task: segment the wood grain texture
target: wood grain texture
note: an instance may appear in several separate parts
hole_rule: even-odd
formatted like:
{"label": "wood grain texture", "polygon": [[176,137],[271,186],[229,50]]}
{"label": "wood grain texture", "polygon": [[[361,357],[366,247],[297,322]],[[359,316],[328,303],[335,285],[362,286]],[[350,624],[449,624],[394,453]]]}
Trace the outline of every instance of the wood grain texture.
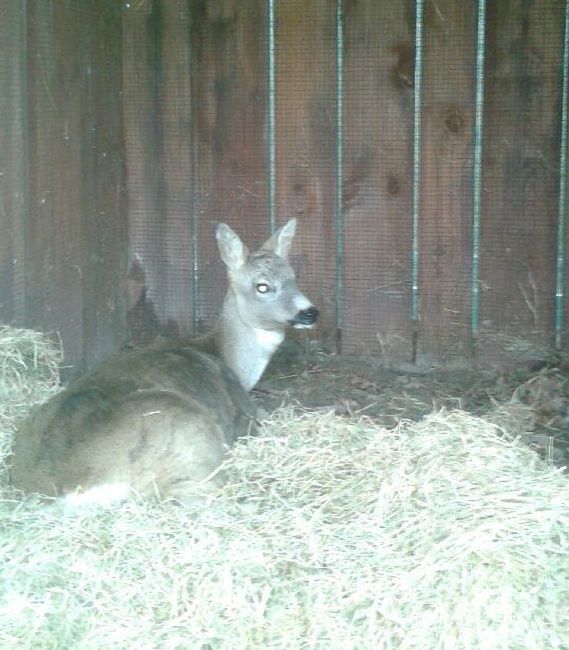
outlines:
{"label": "wood grain texture", "polygon": [[[0,33],[0,308],[2,321],[61,333],[68,361],[78,373],[112,353],[127,335],[141,343],[159,334],[186,333],[212,325],[227,283],[213,236],[213,224],[225,220],[253,247],[268,235],[267,4],[265,0],[147,0],[124,3],[113,0],[32,0],[3,4]],[[562,44],[565,4],[562,0],[503,0],[487,5],[480,281],[480,359],[494,361],[519,341],[551,342],[553,336],[558,195]],[[411,0],[344,0],[344,128],[343,132],[344,288],[343,352],[370,353],[389,360],[411,359],[411,256],[415,3]],[[418,330],[419,360],[443,360],[469,355],[472,228],[472,176],[475,82],[476,4],[453,0],[425,0],[419,253],[420,319]],[[294,216],[300,220],[293,253],[299,284],[323,312],[318,335],[327,340],[335,335],[336,221],[336,0],[276,1],[276,179],[277,223]],[[195,314],[191,297],[198,290]]]}
{"label": "wood grain texture", "polygon": [[476,33],[476,5],[458,0],[440,0],[425,3],[424,26],[424,53],[422,109],[421,184],[420,202],[419,249],[420,321],[418,343],[419,358],[443,359],[467,355],[470,351],[470,306],[472,230],[472,169],[475,91]]}
{"label": "wood grain texture", "polygon": [[410,302],[411,256],[413,69],[414,61],[414,15],[412,2],[380,3],[373,0],[345,2],[345,158],[344,181],[345,238],[345,312],[343,348],[346,352],[370,352],[386,358],[409,359],[411,353]]}
{"label": "wood grain texture", "polygon": [[564,19],[564,3],[556,0],[529,3],[517,0],[489,4],[487,42],[488,46],[483,181],[483,209],[481,255],[481,307],[482,325],[487,329],[496,348],[535,336],[552,341],[555,282],[556,222],[557,218],[562,38]]}
{"label": "wood grain texture", "polygon": [[27,168],[26,152],[27,136],[26,66],[26,38],[25,34],[26,18],[23,4],[17,3],[5,3],[2,8],[0,24],[0,234],[0,322],[21,325],[25,323],[25,257],[27,221],[27,190],[26,186]]}
{"label": "wood grain texture", "polygon": [[190,66],[191,54],[190,27],[192,2],[153,0],[145,3],[133,3],[123,14],[124,36],[123,58],[124,102],[123,107],[127,155],[130,257],[129,290],[129,326],[131,338],[137,343],[145,342],[157,334],[187,332],[192,322],[191,297],[192,285],[191,216],[193,196],[192,141],[192,96]]}
{"label": "wood grain texture", "polygon": [[199,318],[201,328],[210,326],[218,313],[226,286],[225,271],[219,257],[213,235],[213,225],[221,220],[231,225],[252,248],[268,235],[266,129],[267,107],[266,13],[265,3],[254,0],[196,0],[192,5],[192,26],[190,39],[192,46],[192,75],[195,91],[195,126],[194,139],[196,170],[196,190],[195,203],[198,220]]}
{"label": "wood grain texture", "polygon": [[96,9],[76,0],[31,0],[25,4],[10,3],[10,17],[3,13],[10,36],[6,42],[13,45],[6,97],[12,102],[10,120],[0,130],[11,148],[10,191],[6,193],[5,216],[9,229],[9,249],[0,251],[2,266],[13,264],[0,291],[3,308],[2,320],[61,336],[70,375],[80,373],[114,351],[124,338],[124,260],[126,249],[125,216],[120,188],[124,183],[124,156],[118,106],[120,99],[120,6],[108,0],[98,3]]}
{"label": "wood grain texture", "polygon": [[284,3],[276,3],[276,94],[277,210],[279,223],[291,217],[298,218],[297,236],[293,252],[293,259],[299,285],[321,311],[317,333],[322,337],[334,339],[336,323],[335,289],[336,241],[335,214],[336,178],[336,97],[335,93],[336,57],[335,38],[336,28],[335,3],[324,0],[311,1],[294,0]]}
{"label": "wood grain texture", "polygon": [[84,85],[81,104],[82,127],[81,136],[81,208],[83,272],[82,276],[84,348],[83,357],[89,369],[110,356],[126,340],[126,285],[128,242],[128,230],[126,208],[125,151],[121,93],[122,87],[122,48],[121,5],[108,1],[94,5],[81,3],[78,30],[81,34]]}
{"label": "wood grain texture", "polygon": [[83,146],[81,124],[81,95],[83,91],[81,61],[76,55],[80,48],[76,3],[31,0],[28,4],[28,64],[29,138],[29,222],[26,267],[26,309],[28,326],[48,332],[60,332],[67,361],[78,372],[83,371],[83,319],[81,224],[82,205],[81,196],[81,152]]}

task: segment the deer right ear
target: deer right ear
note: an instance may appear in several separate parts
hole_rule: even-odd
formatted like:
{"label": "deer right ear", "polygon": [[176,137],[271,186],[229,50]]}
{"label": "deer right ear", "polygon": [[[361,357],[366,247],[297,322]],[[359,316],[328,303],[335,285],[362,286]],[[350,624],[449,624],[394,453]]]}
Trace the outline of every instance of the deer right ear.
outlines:
{"label": "deer right ear", "polygon": [[248,249],[242,242],[238,235],[225,223],[220,223],[216,225],[215,234],[221,258],[226,265],[231,270],[237,270],[246,263],[249,253]]}
{"label": "deer right ear", "polygon": [[297,220],[296,218],[292,218],[287,221],[287,223],[274,232],[272,236],[264,243],[262,247],[263,249],[272,251],[284,259],[287,259],[295,233]]}

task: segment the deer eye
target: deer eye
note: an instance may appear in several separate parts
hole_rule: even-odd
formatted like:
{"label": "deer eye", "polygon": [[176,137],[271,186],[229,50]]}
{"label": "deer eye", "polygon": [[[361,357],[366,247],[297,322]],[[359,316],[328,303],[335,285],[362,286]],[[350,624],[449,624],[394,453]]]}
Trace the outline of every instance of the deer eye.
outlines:
{"label": "deer eye", "polygon": [[258,293],[265,294],[269,292],[270,291],[270,287],[267,283],[263,282],[260,282],[256,284],[256,289]]}

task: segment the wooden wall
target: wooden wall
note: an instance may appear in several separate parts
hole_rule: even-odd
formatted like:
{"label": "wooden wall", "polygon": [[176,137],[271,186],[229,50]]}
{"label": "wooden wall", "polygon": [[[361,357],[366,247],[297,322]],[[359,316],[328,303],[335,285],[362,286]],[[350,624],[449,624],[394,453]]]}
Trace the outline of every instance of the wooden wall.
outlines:
{"label": "wooden wall", "polygon": [[[188,331],[193,323],[211,324],[223,292],[223,271],[213,244],[211,223],[226,219],[250,241],[261,241],[268,229],[268,3],[260,0],[147,0],[125,14],[125,43],[132,44],[125,57],[127,147],[131,197],[131,240],[136,260],[145,259],[147,304],[134,311],[138,325]],[[487,5],[481,244],[480,348],[482,356],[499,359],[506,348],[552,341],[559,168],[559,147],[564,1],[527,2],[504,0]],[[344,287],[343,350],[405,361],[412,355],[411,286],[415,2],[390,0],[345,0],[343,4],[343,150]],[[420,319],[416,326],[418,359],[442,360],[471,355],[471,272],[477,4],[454,0],[426,1],[424,17],[420,210],[418,231]],[[278,222],[295,215],[300,220],[295,259],[301,284],[323,312],[319,336],[334,341],[336,320],[337,2],[330,0],[289,0],[275,3],[276,200]],[[192,284],[192,264],[197,268],[197,285]],[[194,310],[188,297],[196,290]]]}
{"label": "wooden wall", "polygon": [[481,275],[483,317],[490,327],[503,335],[506,342],[534,334],[547,340],[554,317],[556,232],[559,191],[559,172],[562,44],[564,29],[564,2],[526,2],[521,0],[489,4],[488,49],[482,218]]}
{"label": "wooden wall", "polygon": [[112,0],[93,3],[68,0],[27,0],[27,2],[2,2],[0,21],[0,265],[0,313],[2,322],[39,329],[61,335],[72,373],[78,373],[116,351],[125,335],[124,283],[127,255],[124,155],[121,103],[121,6]]}
{"label": "wooden wall", "polygon": [[[269,233],[268,1],[260,0],[32,0],[2,4],[0,26],[0,226],[0,305],[2,321],[61,331],[69,360],[78,368],[90,366],[129,339],[141,343],[160,333],[188,333],[212,324],[225,288],[224,272],[213,243],[212,224],[226,220],[251,244],[260,243]],[[460,0],[424,1],[421,172],[418,248],[420,321],[411,322],[415,3],[411,0],[343,0],[342,13],[343,131],[337,134],[337,0],[275,1],[275,190],[277,223],[295,215],[300,220],[294,258],[300,284],[323,312],[317,336],[332,343],[336,338],[337,236],[343,236],[343,351],[376,355],[391,360],[411,360],[414,330],[419,360],[446,360],[471,354],[471,271],[477,3]],[[560,140],[561,90],[565,0],[502,0],[487,4],[480,259],[480,351],[490,361],[553,339]],[[337,159],[339,134],[343,148],[342,233],[337,233]]]}

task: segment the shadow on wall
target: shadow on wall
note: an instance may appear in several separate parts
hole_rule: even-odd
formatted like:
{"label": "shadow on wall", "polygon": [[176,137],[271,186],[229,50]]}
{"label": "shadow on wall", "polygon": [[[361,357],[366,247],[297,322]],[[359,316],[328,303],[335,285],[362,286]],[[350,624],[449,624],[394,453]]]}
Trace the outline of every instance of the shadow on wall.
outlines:
{"label": "shadow on wall", "polygon": [[143,346],[148,344],[159,336],[171,338],[180,337],[180,329],[178,323],[170,320],[164,324],[159,321],[153,302],[148,298],[145,273],[139,260],[135,259],[131,264],[127,277],[127,296],[128,300],[127,323],[128,337],[124,347],[130,348]]}

